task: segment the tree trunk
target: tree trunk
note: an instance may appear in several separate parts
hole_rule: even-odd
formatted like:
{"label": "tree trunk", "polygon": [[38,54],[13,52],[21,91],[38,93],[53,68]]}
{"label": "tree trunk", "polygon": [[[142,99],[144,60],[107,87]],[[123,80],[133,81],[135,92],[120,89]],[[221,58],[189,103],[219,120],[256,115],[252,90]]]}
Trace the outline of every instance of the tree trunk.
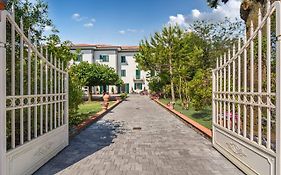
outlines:
{"label": "tree trunk", "polygon": [[179,82],[179,97],[181,102],[183,102],[182,95],[182,79],[180,75]]}
{"label": "tree trunk", "polygon": [[106,87],[106,85],[103,85],[103,92],[107,92]]}
{"label": "tree trunk", "polygon": [[175,103],[175,94],[174,89],[173,74],[172,59],[170,55],[169,57],[169,68],[170,72],[171,84],[171,89],[172,103]]}
{"label": "tree trunk", "polygon": [[89,102],[92,101],[92,87],[90,86],[88,86],[88,100]]}
{"label": "tree trunk", "polygon": [[[267,1],[265,0],[243,0],[240,7],[240,16],[245,22],[247,29],[247,36],[249,37],[250,32],[249,28],[252,20],[254,25],[254,30],[258,25],[258,11],[260,7],[263,17],[266,13],[266,9]],[[276,1],[281,1],[279,0],[270,0],[271,4],[275,2]],[[267,28],[263,29],[266,30],[266,29]]]}

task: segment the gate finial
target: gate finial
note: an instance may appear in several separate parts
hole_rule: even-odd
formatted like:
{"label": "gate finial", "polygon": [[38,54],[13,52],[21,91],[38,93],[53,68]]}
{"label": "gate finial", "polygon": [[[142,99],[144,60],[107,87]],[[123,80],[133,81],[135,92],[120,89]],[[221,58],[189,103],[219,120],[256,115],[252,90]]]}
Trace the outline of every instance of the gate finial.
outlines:
{"label": "gate finial", "polygon": [[0,0],[0,10],[4,10],[7,4],[7,0]]}

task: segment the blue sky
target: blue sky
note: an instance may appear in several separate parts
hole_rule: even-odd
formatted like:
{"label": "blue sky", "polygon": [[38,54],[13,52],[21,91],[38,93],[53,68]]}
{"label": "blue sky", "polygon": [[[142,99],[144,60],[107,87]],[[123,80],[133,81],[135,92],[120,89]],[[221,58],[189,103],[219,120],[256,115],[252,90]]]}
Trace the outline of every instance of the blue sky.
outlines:
{"label": "blue sky", "polygon": [[139,41],[144,38],[150,36],[153,32],[161,30],[164,25],[169,23],[174,24],[176,23],[185,27],[186,26],[193,21],[199,19],[211,19],[218,20],[225,16],[232,17],[239,17],[239,0],[231,0],[228,5],[224,5],[215,10],[213,10],[207,7],[206,0],[143,0],[139,1],[135,0],[54,0],[45,0],[49,6],[49,15],[56,27],[60,31],[60,35],[63,40],[69,40],[76,44],[80,43],[91,44],[102,44],[125,45],[138,45]]}

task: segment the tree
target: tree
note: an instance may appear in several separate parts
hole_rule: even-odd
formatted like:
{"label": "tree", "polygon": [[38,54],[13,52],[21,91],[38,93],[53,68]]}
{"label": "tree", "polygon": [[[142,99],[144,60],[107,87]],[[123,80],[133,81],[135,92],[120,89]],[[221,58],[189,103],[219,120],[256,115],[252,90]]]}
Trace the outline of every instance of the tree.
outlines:
{"label": "tree", "polygon": [[[59,59],[59,61],[64,63],[64,69],[68,69],[68,65],[69,61],[78,59],[77,58],[78,53],[79,55],[79,51],[78,49],[76,53],[71,52],[70,48],[73,45],[71,41],[61,41],[58,35],[54,34],[52,34],[46,38],[46,42],[48,50],[51,53],[57,58]],[[70,115],[74,114],[78,109],[79,103],[80,105],[83,101],[82,96],[83,96],[82,87],[80,84],[78,79],[72,74],[70,74],[69,79],[69,109]]]}
{"label": "tree", "polygon": [[[217,7],[219,4],[219,0],[207,0],[208,5],[212,8],[217,8]],[[223,3],[226,3],[230,0],[222,0]]]}
{"label": "tree", "polygon": [[180,41],[184,35],[184,31],[178,26],[174,26],[170,25],[164,27],[161,32],[157,32],[148,40],[142,40],[140,44],[140,49],[139,54],[136,55],[136,60],[141,68],[145,70],[155,70],[161,73],[168,73],[170,77],[170,87],[172,99],[173,104],[175,101],[174,72],[176,59],[180,59],[179,51],[180,47]]}
{"label": "tree", "polygon": [[[137,61],[142,69],[155,71],[158,73],[150,79],[149,84],[150,90],[165,97],[171,97],[173,102],[174,101],[179,98],[184,108],[188,108],[189,104],[197,109],[203,108],[210,105],[211,100],[211,77],[210,70],[215,67],[216,59],[231,47],[236,40],[236,38],[242,35],[241,27],[243,26],[241,21],[236,21],[233,22],[228,19],[220,22],[197,21],[189,27],[191,32],[185,32],[181,29],[177,29],[177,25],[174,30],[168,29],[171,34],[167,34],[165,27],[161,33],[156,33],[148,40],[146,39],[141,41],[140,46],[140,51],[136,58]],[[172,68],[172,76],[170,70],[171,66]],[[168,38],[172,38],[169,41]]]}
{"label": "tree", "polygon": [[31,34],[32,41],[36,41],[38,42],[44,40],[46,40],[46,36],[44,35],[45,27],[48,26],[52,27],[52,31],[53,33],[57,33],[59,32],[55,27],[51,19],[49,18],[48,13],[48,4],[45,2],[41,0],[37,0],[34,2],[32,4],[30,0],[9,0],[6,9],[11,11],[12,9],[12,5],[14,6],[15,14],[15,20],[19,25],[20,21],[21,17],[24,23],[24,29],[26,36],[29,29]]}
{"label": "tree", "polygon": [[91,88],[89,87],[95,86],[102,85],[106,90],[106,85],[122,85],[123,83],[114,69],[107,66],[108,65],[96,64],[91,64],[87,62],[82,62],[76,65],[72,65],[69,72],[71,76],[76,77],[79,81],[81,86],[88,86],[89,88],[88,93],[88,100],[91,101],[92,93]]}

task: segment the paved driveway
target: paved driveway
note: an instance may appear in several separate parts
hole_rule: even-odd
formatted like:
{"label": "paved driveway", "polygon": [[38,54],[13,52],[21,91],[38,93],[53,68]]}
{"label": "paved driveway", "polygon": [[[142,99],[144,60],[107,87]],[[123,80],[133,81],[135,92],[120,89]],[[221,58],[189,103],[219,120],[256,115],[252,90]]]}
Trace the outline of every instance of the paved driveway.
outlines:
{"label": "paved driveway", "polygon": [[204,138],[164,109],[152,101],[147,97],[133,95],[126,101],[122,103],[108,114],[102,119],[85,130],[71,141],[69,146],[49,162],[37,172],[34,174],[41,175],[55,174],[76,175],[90,175],[94,174],[101,175],[105,174],[112,175],[126,174],[127,175],[149,175],[166,175],[170,174],[189,175],[236,175],[243,174],[232,164],[212,147],[211,142]]}

